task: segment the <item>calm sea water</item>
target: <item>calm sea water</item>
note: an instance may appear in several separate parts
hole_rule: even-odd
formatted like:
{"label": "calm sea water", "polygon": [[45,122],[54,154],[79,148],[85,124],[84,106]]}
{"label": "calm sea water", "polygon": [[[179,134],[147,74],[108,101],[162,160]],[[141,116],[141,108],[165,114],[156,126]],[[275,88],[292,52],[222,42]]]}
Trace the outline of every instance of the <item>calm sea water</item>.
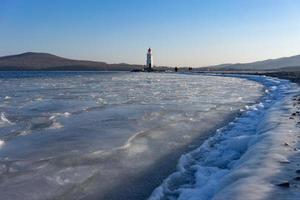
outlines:
{"label": "calm sea water", "polygon": [[174,171],[180,155],[195,148],[217,128],[221,126],[246,105],[254,104],[263,94],[263,86],[255,82],[244,79],[225,77],[180,74],[95,72],[0,72],[0,189],[1,199],[135,199],[144,199],[148,197],[153,189],[158,186],[165,177]]}

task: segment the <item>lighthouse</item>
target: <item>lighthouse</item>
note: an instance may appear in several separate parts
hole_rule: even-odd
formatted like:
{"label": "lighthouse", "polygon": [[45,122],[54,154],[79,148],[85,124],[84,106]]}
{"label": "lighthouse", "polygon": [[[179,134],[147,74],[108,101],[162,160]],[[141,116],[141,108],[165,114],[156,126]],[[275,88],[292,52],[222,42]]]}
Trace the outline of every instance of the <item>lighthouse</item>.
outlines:
{"label": "lighthouse", "polygon": [[151,48],[149,48],[147,54],[146,66],[145,70],[150,71],[152,71],[153,65],[153,61],[152,52]]}

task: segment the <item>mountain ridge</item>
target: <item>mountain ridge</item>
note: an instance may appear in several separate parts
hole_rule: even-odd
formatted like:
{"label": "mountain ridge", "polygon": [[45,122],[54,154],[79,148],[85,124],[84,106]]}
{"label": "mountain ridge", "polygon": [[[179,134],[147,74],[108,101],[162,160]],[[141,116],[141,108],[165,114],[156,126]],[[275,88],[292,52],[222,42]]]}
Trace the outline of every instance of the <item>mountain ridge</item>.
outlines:
{"label": "mountain ridge", "polygon": [[282,70],[286,69],[291,70],[300,70],[300,55],[293,55],[295,56],[284,57],[272,59],[270,59],[258,61],[246,63],[233,63],[223,64],[205,67],[201,69],[208,70],[248,70],[252,71],[259,70]]}
{"label": "mountain ridge", "polygon": [[0,57],[0,70],[59,70],[88,70],[105,71],[109,70],[116,71],[129,71],[135,69],[140,69],[144,66],[140,65],[123,63],[114,64],[110,64],[103,62],[83,60],[77,60],[60,57],[53,54],[37,52],[26,52],[21,54],[4,56]]}

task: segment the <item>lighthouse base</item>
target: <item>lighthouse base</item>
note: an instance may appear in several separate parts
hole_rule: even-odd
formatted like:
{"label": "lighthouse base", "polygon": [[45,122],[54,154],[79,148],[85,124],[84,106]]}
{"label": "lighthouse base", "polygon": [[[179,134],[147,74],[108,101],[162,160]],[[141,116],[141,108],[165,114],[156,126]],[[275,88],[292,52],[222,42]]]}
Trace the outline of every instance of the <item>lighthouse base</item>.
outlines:
{"label": "lighthouse base", "polygon": [[146,72],[150,72],[157,71],[152,68],[146,67],[148,68],[144,68],[144,71]]}

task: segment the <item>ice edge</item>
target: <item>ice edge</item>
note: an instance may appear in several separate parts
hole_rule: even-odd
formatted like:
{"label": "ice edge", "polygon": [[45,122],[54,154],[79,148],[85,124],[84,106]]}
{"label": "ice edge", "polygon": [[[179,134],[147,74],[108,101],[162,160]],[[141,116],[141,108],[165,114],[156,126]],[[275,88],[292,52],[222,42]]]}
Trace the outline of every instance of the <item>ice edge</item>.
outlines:
{"label": "ice edge", "polygon": [[279,172],[281,163],[288,162],[288,154],[292,151],[286,151],[281,144],[284,139],[291,140],[297,131],[294,123],[286,120],[286,116],[292,111],[291,100],[293,95],[299,92],[299,88],[288,81],[274,78],[255,76],[235,76],[249,79],[263,84],[266,88],[266,95],[262,98],[261,102],[248,108],[241,116],[221,129],[217,130],[216,134],[210,138],[198,148],[193,151],[182,156],[179,161],[176,172],[172,174],[157,188],[153,192],[148,200],[165,199],[194,199],[207,200],[212,199],[216,200],[227,199],[264,199],[274,188],[271,178]]}

